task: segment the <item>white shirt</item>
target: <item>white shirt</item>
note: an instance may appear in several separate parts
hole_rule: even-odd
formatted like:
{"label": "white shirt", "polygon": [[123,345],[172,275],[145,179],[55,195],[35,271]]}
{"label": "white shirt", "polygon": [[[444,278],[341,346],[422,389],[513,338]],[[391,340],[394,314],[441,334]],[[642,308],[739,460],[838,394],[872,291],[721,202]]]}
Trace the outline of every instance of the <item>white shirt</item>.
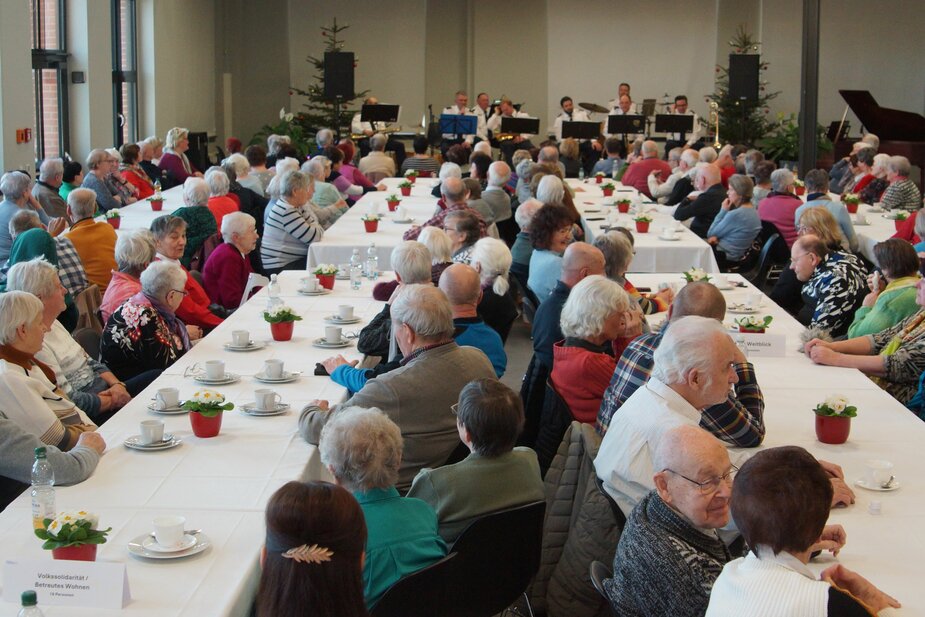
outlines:
{"label": "white shirt", "polygon": [[390,123],[384,122],[377,122],[374,130],[371,122],[361,122],[361,116],[362,112],[358,112],[352,117],[351,128],[351,134],[366,134],[365,131],[379,131],[387,128]]}
{"label": "white shirt", "polygon": [[479,117],[477,128],[477,135],[481,140],[486,141],[488,140],[488,132],[487,123],[489,112],[488,110],[482,110],[482,108],[477,105],[472,107],[470,111],[475,115]]}
{"label": "white shirt", "polygon": [[647,178],[648,186],[653,199],[660,203],[664,203],[672,191],[676,183],[687,172],[682,172],[679,167],[675,167],[671,175],[659,185],[651,172]]}
{"label": "white shirt", "polygon": [[[562,141],[562,129],[564,121],[584,122],[591,121],[588,112],[579,108],[574,108],[570,118],[564,110],[559,113],[555,119],[554,126],[554,130],[557,141]],[[580,140],[584,142],[588,140]]]}
{"label": "white shirt", "polygon": [[[452,105],[443,109],[440,115],[454,115],[477,116],[471,109],[465,107],[460,109],[456,105]],[[463,136],[465,142],[471,145],[473,142],[478,132],[478,123],[477,125],[477,133],[475,134],[467,134]],[[455,134],[443,134],[443,138],[448,139],[454,139],[458,136]]]}
{"label": "white shirt", "polygon": [[[494,114],[487,120],[487,128],[497,134],[501,131],[502,120],[505,116],[502,114]],[[533,118],[526,113],[514,110],[510,117],[515,118]],[[528,140],[534,136],[534,134],[521,133],[521,137],[525,140]]]}
{"label": "white shirt", "polygon": [[[698,115],[689,110],[683,114],[678,115],[686,115],[693,116],[693,131],[685,134],[687,138],[685,142],[686,145],[691,146],[700,139],[701,128]],[[666,133],[666,139],[670,141],[681,141],[681,133]]]}

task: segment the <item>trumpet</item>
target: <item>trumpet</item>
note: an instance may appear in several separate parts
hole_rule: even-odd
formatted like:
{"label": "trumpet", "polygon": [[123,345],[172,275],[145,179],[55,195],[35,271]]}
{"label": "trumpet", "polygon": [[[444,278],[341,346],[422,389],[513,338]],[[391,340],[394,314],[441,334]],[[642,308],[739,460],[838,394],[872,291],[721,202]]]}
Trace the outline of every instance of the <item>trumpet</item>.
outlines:
{"label": "trumpet", "polygon": [[719,128],[719,114],[718,103],[712,100],[709,105],[710,107],[710,123],[714,124],[715,138],[713,145],[714,148],[718,150],[723,146],[720,141]]}
{"label": "trumpet", "polygon": [[501,133],[494,136],[497,141],[500,142],[511,140],[515,138],[520,134],[516,133]]}
{"label": "trumpet", "polygon": [[[376,133],[389,134],[401,131],[401,127],[388,127],[376,130]],[[363,133],[351,133],[350,137],[354,141],[358,141],[370,137]]]}

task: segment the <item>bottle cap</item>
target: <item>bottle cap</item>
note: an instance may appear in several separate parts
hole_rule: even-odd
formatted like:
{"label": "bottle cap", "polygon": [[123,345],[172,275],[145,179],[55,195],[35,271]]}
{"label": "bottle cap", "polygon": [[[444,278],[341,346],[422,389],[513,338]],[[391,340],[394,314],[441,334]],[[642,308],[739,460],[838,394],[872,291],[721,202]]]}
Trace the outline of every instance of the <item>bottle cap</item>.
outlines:
{"label": "bottle cap", "polygon": [[877,515],[881,514],[881,502],[874,500],[869,503],[868,509],[870,514]]}
{"label": "bottle cap", "polygon": [[35,590],[28,590],[21,593],[21,605],[25,607],[37,606],[37,596]]}
{"label": "bottle cap", "polygon": [[34,449],[34,453],[36,458],[46,458],[46,449],[43,445],[43,447],[38,447]]}

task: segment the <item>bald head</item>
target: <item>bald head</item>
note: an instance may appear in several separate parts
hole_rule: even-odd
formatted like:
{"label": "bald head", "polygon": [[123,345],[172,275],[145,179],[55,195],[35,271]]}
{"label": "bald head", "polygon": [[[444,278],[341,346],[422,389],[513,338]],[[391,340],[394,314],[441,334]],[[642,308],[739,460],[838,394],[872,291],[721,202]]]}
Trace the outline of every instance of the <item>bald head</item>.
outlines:
{"label": "bald head", "polygon": [[697,175],[702,187],[705,189],[720,183],[721,181],[721,173],[720,169],[716,164],[710,163],[698,167]]}
{"label": "bald head", "polygon": [[683,286],[676,296],[670,308],[670,320],[675,320],[692,315],[710,318],[720,321],[725,317],[726,307],[725,298],[717,287],[707,282],[692,282]]}
{"label": "bald head", "polygon": [[557,148],[553,146],[544,146],[540,151],[537,158],[538,163],[557,163],[559,159],[559,153]]}
{"label": "bald head", "polygon": [[644,158],[650,158],[657,157],[658,153],[658,147],[655,141],[648,140],[643,142],[642,147],[642,154]]}
{"label": "bald head", "polygon": [[604,275],[605,259],[603,254],[598,248],[583,242],[574,242],[567,247],[563,255],[561,281],[571,288],[586,277],[592,275]]}
{"label": "bald head", "polygon": [[463,202],[466,200],[468,192],[462,179],[453,177],[449,177],[444,179],[441,185],[441,192],[445,200],[450,204]]}
{"label": "bald head", "polygon": [[688,425],[682,425],[671,429],[664,433],[658,443],[654,453],[654,471],[659,472],[665,469],[671,469],[682,474],[689,475],[685,471],[689,472],[697,469],[701,461],[713,459],[717,457],[725,459],[725,466],[728,467],[729,461],[727,449],[716,437],[698,426]]}
{"label": "bald head", "polygon": [[474,268],[464,264],[454,264],[446,269],[442,274],[439,281],[439,288],[445,294],[453,308],[454,318],[462,316],[459,311],[469,309],[474,313],[480,299],[481,291],[480,276]]}
{"label": "bald head", "polygon": [[[507,163],[503,161],[495,161],[489,166],[488,173],[488,184],[491,186],[503,186],[510,178],[511,174],[511,170]],[[479,142],[483,144],[487,142]]]}

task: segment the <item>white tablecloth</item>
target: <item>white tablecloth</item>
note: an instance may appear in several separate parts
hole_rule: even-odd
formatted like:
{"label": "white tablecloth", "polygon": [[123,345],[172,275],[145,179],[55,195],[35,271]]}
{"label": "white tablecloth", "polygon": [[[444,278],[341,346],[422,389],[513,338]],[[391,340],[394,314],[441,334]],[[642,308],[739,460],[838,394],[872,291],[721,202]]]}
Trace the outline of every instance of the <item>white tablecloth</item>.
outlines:
{"label": "white tablecloth", "polygon": [[872,206],[860,203],[858,213],[865,219],[867,224],[863,225],[858,223],[857,215],[852,215],[852,219],[859,244],[859,250],[867,259],[876,264],[874,257],[873,249],[876,244],[892,237],[896,232],[896,224],[894,220],[885,217],[889,214],[881,211],[872,212]]}
{"label": "white tablecloth", "polygon": [[[118,231],[134,230],[140,228],[149,229],[152,221],[160,216],[171,213],[178,208],[183,207],[182,184],[162,192],[164,202],[161,211],[153,211],[150,202],[144,199],[119,209],[121,219]],[[104,221],[105,217],[98,217],[97,220]]]}

